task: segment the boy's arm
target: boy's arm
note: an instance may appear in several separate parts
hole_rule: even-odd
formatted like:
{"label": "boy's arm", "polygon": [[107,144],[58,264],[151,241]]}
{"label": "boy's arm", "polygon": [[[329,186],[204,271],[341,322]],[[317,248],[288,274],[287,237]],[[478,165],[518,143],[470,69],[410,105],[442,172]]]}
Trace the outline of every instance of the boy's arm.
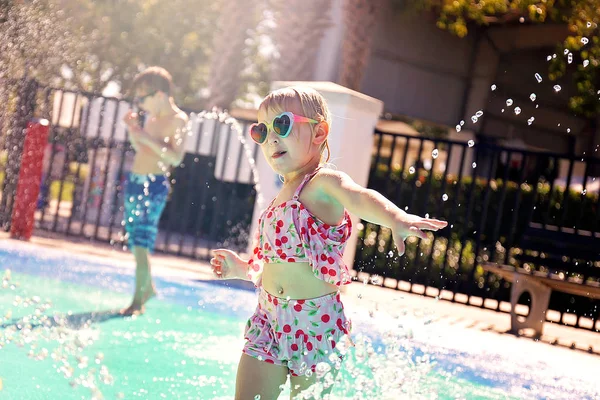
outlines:
{"label": "boy's arm", "polygon": [[135,128],[137,137],[138,144],[143,144],[162,157],[169,165],[176,166],[180,164],[183,158],[184,152],[184,145],[186,136],[187,122],[188,122],[187,117],[182,117],[173,120],[167,129],[171,132],[163,141],[156,139],[143,130],[143,128]]}
{"label": "boy's arm", "polygon": [[391,229],[400,254],[404,253],[404,239],[409,236],[417,236],[423,239],[427,237],[423,230],[429,230],[436,231],[446,226],[447,222],[434,219],[424,218],[404,212],[381,194],[373,190],[365,188],[357,184],[346,174],[338,171],[324,170],[315,177],[314,181],[318,188],[330,198],[341,204],[352,213],[365,220]]}

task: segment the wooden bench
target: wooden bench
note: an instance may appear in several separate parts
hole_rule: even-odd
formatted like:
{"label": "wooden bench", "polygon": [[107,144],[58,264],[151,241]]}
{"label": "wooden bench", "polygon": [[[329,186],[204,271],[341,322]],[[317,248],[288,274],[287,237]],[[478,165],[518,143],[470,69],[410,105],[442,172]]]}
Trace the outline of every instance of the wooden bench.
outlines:
{"label": "wooden bench", "polygon": [[[481,264],[484,270],[495,274],[512,283],[511,294],[511,332],[518,335],[522,329],[533,329],[535,337],[541,337],[551,292],[553,290],[594,299],[600,299],[600,284],[596,281],[588,281],[588,278],[600,278],[600,268],[594,266],[594,262],[600,261],[600,235],[594,236],[589,232],[576,232],[571,229],[564,229],[560,231],[556,227],[550,226],[543,227],[538,224],[531,224],[526,230],[518,247],[522,249],[522,253],[514,257],[521,263],[518,267],[488,263]],[[516,309],[519,299],[524,292],[529,292],[531,299],[528,315],[523,322],[517,318]],[[539,272],[538,267],[545,267],[549,272]],[[536,265],[525,269],[524,264]],[[578,274],[578,278],[568,276]],[[532,255],[530,251],[538,253]]]}

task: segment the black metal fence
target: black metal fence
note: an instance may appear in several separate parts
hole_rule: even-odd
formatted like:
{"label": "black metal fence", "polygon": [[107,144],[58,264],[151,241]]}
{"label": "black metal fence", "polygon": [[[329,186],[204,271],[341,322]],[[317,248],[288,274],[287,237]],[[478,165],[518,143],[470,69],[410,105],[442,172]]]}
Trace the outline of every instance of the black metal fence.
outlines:
{"label": "black metal fence", "polygon": [[[444,219],[449,222],[449,227],[433,235],[433,240],[409,240],[405,256],[398,257],[391,240],[389,230],[364,222],[354,267],[367,273],[409,282],[406,290],[423,292],[423,287],[436,288],[429,295],[438,295],[444,290],[449,292],[448,299],[455,301],[460,294],[466,295],[468,304],[490,307],[489,298],[499,311],[501,302],[510,301],[510,284],[483,270],[480,265],[484,260],[516,265],[516,255],[528,250],[519,247],[520,240],[528,226],[538,224],[550,230],[569,231],[574,234],[598,239],[600,254],[600,234],[599,229],[600,159],[589,156],[580,157],[510,148],[484,143],[466,143],[448,140],[423,138],[377,131],[375,135],[374,151],[369,183],[370,188],[377,190],[411,213]],[[560,323],[565,314],[576,314],[577,326],[593,328],[599,316],[600,302],[554,291],[551,298],[550,308],[561,312]],[[569,269],[584,279],[600,277],[600,264],[593,260],[564,260],[572,265]],[[582,322],[581,317],[589,319],[587,323]]]}
{"label": "black metal fence", "polygon": [[[354,267],[363,272],[408,282],[408,290],[419,292],[421,287],[434,288],[441,298],[446,290],[453,301],[465,293],[468,303],[483,306],[491,298],[499,311],[501,302],[509,301],[509,284],[483,271],[479,263],[489,260],[515,265],[515,255],[526,250],[518,247],[523,233],[533,222],[557,230],[571,229],[574,234],[599,238],[600,160],[594,157],[579,157],[509,148],[483,143],[476,144],[387,133],[376,131],[369,185],[411,213],[441,218],[449,222],[449,227],[434,235],[434,240],[408,240],[406,255],[398,258],[387,229],[363,222]],[[51,122],[41,193],[36,214],[37,229],[123,246],[123,184],[134,156],[121,118],[132,106],[125,100],[38,86],[32,81],[2,82],[0,93],[0,223],[6,231],[9,227],[26,121],[33,116],[45,118]],[[255,201],[254,181],[247,155],[257,158],[258,146],[250,142],[244,148],[237,137],[252,121],[238,119],[237,124],[210,113],[198,113],[188,110],[192,123],[183,164],[170,172],[172,189],[160,222],[156,251],[199,259],[208,259],[212,248],[223,246],[240,250],[245,249]],[[592,328],[598,319],[599,301],[553,292],[550,307],[564,314],[576,314],[578,327],[582,317],[592,321]],[[586,269],[600,270],[600,264],[587,261]]]}
{"label": "black metal fence", "polygon": [[[48,119],[50,123],[49,141],[45,151],[42,184],[35,217],[37,229],[106,242],[119,246],[124,246],[123,195],[124,183],[134,156],[122,118],[132,105],[120,99],[33,85],[28,88],[27,98],[35,100],[29,110],[4,109],[5,120],[17,118],[19,113]],[[257,155],[258,146],[251,142],[244,147],[237,136],[246,130],[251,121],[226,119],[214,113],[189,111],[191,130],[185,142],[185,155],[182,164],[168,173],[172,189],[159,224],[159,233],[156,243],[156,251],[207,260],[213,247],[226,246],[236,249],[245,249],[254,205],[254,179],[245,152]],[[0,159],[0,178],[2,182],[2,201],[0,205],[0,219],[5,230],[9,228],[14,191],[5,176],[18,174],[18,160],[6,156],[21,151],[12,147],[18,136],[23,137],[22,127],[5,136],[4,151]],[[18,102],[18,96],[23,96],[23,86],[18,86],[10,95]]]}

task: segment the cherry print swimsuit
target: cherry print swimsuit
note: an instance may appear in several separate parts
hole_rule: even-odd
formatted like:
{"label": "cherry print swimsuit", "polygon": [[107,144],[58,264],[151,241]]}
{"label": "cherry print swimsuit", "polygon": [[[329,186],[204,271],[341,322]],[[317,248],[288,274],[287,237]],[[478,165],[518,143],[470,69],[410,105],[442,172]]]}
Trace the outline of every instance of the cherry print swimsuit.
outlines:
{"label": "cherry print swimsuit", "polygon": [[276,297],[266,292],[260,283],[263,262],[308,262],[317,278],[338,286],[352,282],[348,269],[342,258],[344,248],[351,231],[350,216],[345,211],[344,220],[337,226],[327,225],[312,215],[298,200],[300,192],[307,182],[316,174],[318,170],[305,177],[291,200],[275,207],[269,206],[261,215],[252,258],[248,263],[249,276],[260,289],[257,308],[246,324],[244,336],[246,340],[243,353],[263,361],[287,367],[294,377],[315,371],[319,363],[326,363],[333,367],[339,368],[344,352],[339,344],[342,339],[350,334],[351,322],[346,316],[339,292],[312,299],[294,300]]}

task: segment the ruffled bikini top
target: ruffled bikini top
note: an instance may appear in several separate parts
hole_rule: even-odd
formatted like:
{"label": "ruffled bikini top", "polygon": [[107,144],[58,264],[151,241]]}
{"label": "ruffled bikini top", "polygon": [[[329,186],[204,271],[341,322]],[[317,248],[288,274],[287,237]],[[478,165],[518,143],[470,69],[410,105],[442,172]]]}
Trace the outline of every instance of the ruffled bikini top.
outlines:
{"label": "ruffled bikini top", "polygon": [[324,281],[337,286],[351,283],[351,277],[347,266],[343,260],[343,253],[348,239],[352,230],[350,215],[344,209],[344,219],[339,225],[334,226],[324,223],[311,213],[299,200],[300,193],[306,184],[315,176],[319,169],[312,173],[307,175],[296,190],[292,199],[276,206],[273,205],[275,198],[269,206],[261,215],[258,222],[258,228],[254,236],[253,246],[253,252],[249,261],[248,276],[257,286],[265,263],[292,262],[308,262],[315,276]]}

